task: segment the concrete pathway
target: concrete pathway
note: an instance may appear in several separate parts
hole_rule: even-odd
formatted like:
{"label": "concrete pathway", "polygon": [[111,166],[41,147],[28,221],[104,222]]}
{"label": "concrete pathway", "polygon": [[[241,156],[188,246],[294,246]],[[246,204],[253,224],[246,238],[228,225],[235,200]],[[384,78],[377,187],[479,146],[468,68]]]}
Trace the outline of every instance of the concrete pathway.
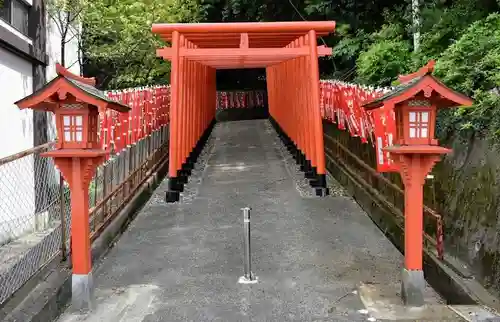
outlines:
{"label": "concrete pathway", "polygon": [[[159,187],[152,198],[102,262],[98,263],[94,273],[98,306],[91,315],[78,315],[72,312],[70,307],[59,321],[260,321],[377,321],[359,295],[358,286],[362,283],[398,292],[402,256],[353,200],[346,196],[331,178],[328,179],[334,194],[325,198],[317,198],[310,195],[304,180],[283,148],[269,122],[261,120],[217,124],[183,196],[182,202],[175,204],[163,203],[166,181]],[[240,207],[252,206],[252,242],[253,270],[260,282],[253,285],[237,284],[243,272],[242,215]],[[430,288],[427,296],[430,304],[441,303],[439,298]],[[461,320],[456,316],[451,321]]]}

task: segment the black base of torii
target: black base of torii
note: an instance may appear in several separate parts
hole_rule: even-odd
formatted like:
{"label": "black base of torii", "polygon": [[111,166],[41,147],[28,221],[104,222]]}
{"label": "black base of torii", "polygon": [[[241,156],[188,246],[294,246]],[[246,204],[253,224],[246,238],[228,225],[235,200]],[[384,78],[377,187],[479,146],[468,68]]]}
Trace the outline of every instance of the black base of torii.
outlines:
{"label": "black base of torii", "polygon": [[316,167],[312,166],[311,161],[307,159],[305,155],[282,129],[276,121],[271,117],[269,117],[270,121],[283,143],[296,161],[297,164],[300,165],[300,169],[304,174],[305,178],[309,179],[309,184],[314,190],[315,195],[320,197],[322,196],[326,196],[330,194],[329,188],[327,187],[326,178],[326,174],[318,174]]}
{"label": "black base of torii", "polygon": [[204,132],[191,152],[182,165],[181,169],[177,171],[177,177],[168,177],[168,189],[166,193],[165,201],[168,203],[172,203],[176,202],[180,200],[180,193],[184,191],[184,184],[186,184],[191,173],[197,161],[199,156],[203,150],[214,127],[216,123],[214,118]]}

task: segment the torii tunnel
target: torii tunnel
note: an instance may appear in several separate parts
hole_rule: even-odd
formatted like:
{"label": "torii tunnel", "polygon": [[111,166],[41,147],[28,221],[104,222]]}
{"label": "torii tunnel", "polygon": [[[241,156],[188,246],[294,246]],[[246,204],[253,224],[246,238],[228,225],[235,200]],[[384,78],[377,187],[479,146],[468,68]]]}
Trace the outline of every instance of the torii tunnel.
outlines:
{"label": "torii tunnel", "polygon": [[269,112],[271,120],[281,136],[285,138],[296,159],[318,196],[327,195],[322,123],[320,105],[318,57],[331,55],[331,48],[317,45],[317,37],[326,36],[335,30],[335,21],[308,22],[232,23],[164,24],[154,24],[151,30],[172,45],[157,50],[157,56],[171,61],[171,103],[170,112],[169,185],[166,198],[167,202],[174,202],[178,200],[196,159],[215,121],[216,103],[216,69],[266,68],[266,72]]}

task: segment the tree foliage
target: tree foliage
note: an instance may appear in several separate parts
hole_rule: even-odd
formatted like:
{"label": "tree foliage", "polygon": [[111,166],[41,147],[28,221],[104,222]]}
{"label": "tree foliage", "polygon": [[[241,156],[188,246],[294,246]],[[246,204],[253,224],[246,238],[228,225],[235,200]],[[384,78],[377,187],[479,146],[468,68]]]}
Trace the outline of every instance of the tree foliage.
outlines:
{"label": "tree foliage", "polygon": [[169,64],[155,57],[156,49],[164,45],[160,39],[151,33],[151,24],[162,22],[199,22],[202,12],[196,0],[122,0],[118,1],[102,0],[95,0],[90,2],[84,18],[84,28],[83,47],[85,56],[87,60],[86,73],[97,77],[101,87],[121,88],[126,87],[163,83],[169,79]]}
{"label": "tree foliage", "polygon": [[410,55],[410,48],[407,42],[399,40],[383,40],[374,43],[365,51],[361,53],[357,61],[358,71],[358,81],[367,84],[387,86],[391,84],[395,77],[400,74],[404,74],[408,69],[411,60]]}
{"label": "tree foliage", "polygon": [[437,60],[436,73],[447,85],[474,98],[476,104],[471,108],[464,108],[440,114],[438,128],[441,135],[449,137],[458,133],[467,136],[474,134],[494,139],[500,143],[500,101],[499,96],[500,84],[500,21],[498,12],[499,8],[498,2],[490,0],[481,0],[473,2],[466,0],[455,1],[425,1],[422,5],[421,46],[415,53],[412,48],[410,12],[406,6],[396,6],[391,10],[383,12],[387,23],[377,30],[370,33],[364,31],[348,32],[339,43],[340,51],[336,53],[337,59],[355,59],[356,81],[376,85],[389,85],[398,75],[414,71],[432,59]]}
{"label": "tree foliage", "polygon": [[[441,119],[439,126],[447,132],[457,131],[468,134],[475,132],[494,138],[500,137],[500,123],[498,93],[500,87],[499,58],[500,38],[497,13],[500,9],[500,0],[421,0],[420,48],[415,52],[412,47],[412,21],[411,0],[338,0],[167,0],[95,0],[90,2],[83,20],[85,29],[83,47],[86,58],[85,73],[90,76],[96,76],[103,87],[115,88],[167,82],[169,78],[169,63],[155,59],[155,49],[163,44],[149,32],[153,22],[215,22],[333,20],[337,21],[337,33],[319,40],[334,48],[334,57],[320,59],[320,67],[323,77],[327,75],[344,80],[354,80],[375,85],[388,85],[399,74],[414,71],[431,59],[437,59],[436,73],[449,85],[456,89],[474,97],[476,103],[474,108],[446,114]],[[234,85],[234,79],[244,77],[239,70],[235,75],[226,78],[227,82]],[[258,77],[256,73],[248,77]]]}
{"label": "tree foliage", "polygon": [[[345,38],[340,34],[322,38],[320,42],[334,47],[339,43],[339,49],[342,53],[320,59],[320,69],[323,76],[328,75],[341,76],[354,67],[356,59],[364,44],[359,39],[377,30],[387,20],[383,13],[393,7],[400,1],[392,0],[367,1],[351,0],[332,1],[328,0],[202,0],[142,0],[136,1],[96,0],[91,2],[84,24],[85,28],[83,48],[86,57],[84,71],[87,76],[96,76],[103,87],[120,87],[155,83],[168,79],[168,65],[154,60],[154,48],[156,44],[149,32],[151,22],[196,22],[279,21],[335,20],[339,26],[347,25],[353,42],[338,43]],[[152,55],[143,55],[148,49]]]}
{"label": "tree foliage", "polygon": [[52,21],[56,28],[60,38],[60,50],[61,52],[59,62],[61,65],[66,66],[66,57],[65,53],[66,45],[75,38],[79,45],[81,41],[81,24],[84,18],[87,9],[91,3],[89,0],[46,0],[46,6],[49,19]]}
{"label": "tree foliage", "polygon": [[500,138],[500,99],[499,95],[500,85],[500,14],[494,13],[483,19],[474,22],[455,43],[448,47],[440,57],[436,65],[436,75],[442,78],[445,83],[457,90],[473,97],[476,103],[473,108],[461,109],[445,120],[449,124],[448,129],[469,132],[473,131],[494,139]]}

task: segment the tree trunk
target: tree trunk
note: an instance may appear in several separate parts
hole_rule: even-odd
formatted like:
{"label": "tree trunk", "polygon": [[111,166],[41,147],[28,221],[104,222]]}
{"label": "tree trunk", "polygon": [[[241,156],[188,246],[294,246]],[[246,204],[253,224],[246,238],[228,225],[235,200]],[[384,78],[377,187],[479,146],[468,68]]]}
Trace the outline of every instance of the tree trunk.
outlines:
{"label": "tree trunk", "polygon": [[65,45],[66,35],[62,35],[61,40],[61,52],[60,63],[64,68],[65,66]]}
{"label": "tree trunk", "polygon": [[414,49],[415,53],[418,49],[420,44],[420,18],[421,20],[420,13],[420,5],[419,0],[412,0],[412,10],[413,30],[413,41]]}

